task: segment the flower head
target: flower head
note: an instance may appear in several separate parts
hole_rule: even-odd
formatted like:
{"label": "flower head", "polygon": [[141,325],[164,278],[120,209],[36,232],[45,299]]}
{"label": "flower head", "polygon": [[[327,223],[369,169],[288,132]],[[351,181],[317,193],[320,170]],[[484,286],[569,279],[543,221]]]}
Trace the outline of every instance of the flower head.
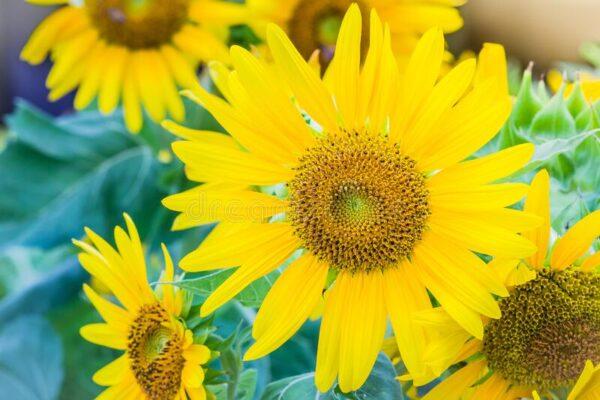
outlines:
{"label": "flower head", "polygon": [[[136,133],[142,128],[142,107],[154,121],[161,121],[168,114],[176,120],[184,119],[184,107],[178,92],[178,87],[192,87],[196,81],[195,70],[200,62],[209,59],[227,60],[226,35],[222,32],[227,25],[238,22],[239,5],[210,0],[85,0],[79,5],[70,5],[68,0],[58,0],[51,4],[65,4],[42,22],[32,34],[21,54],[22,59],[32,64],[40,64],[50,53],[54,64],[46,82],[50,91],[49,100],[56,100],[77,88],[74,105],[79,110],[84,109],[97,97],[100,112],[111,113],[122,101],[127,128]],[[33,4],[48,5],[49,1],[31,0]]]}
{"label": "flower head", "polygon": [[168,122],[163,125],[186,140],[174,143],[174,151],[186,165],[188,178],[206,184],[163,200],[167,207],[181,213],[174,224],[177,229],[211,222],[220,222],[203,244],[180,262],[189,272],[239,267],[206,301],[201,312],[209,315],[254,280],[273,271],[289,259],[293,259],[264,300],[253,327],[254,344],[245,355],[248,360],[266,355],[289,339],[325,297],[317,360],[316,383],[325,392],[338,377],[342,391],[357,390],[365,381],[381,347],[388,317],[392,322],[404,360],[414,374],[421,374],[424,343],[421,331],[408,317],[414,311],[431,308],[428,289],[458,322],[477,337],[483,337],[482,315],[498,319],[500,310],[492,294],[506,295],[506,290],[474,252],[506,257],[525,257],[536,251],[532,243],[516,233],[537,224],[539,219],[504,207],[516,202],[528,191],[525,184],[491,183],[520,169],[532,155],[532,145],[521,145],[487,157],[461,162],[493,137],[508,116],[512,104],[505,89],[504,59],[500,46],[487,47],[483,57],[502,55],[480,64],[491,68],[476,68],[476,60],[465,60],[439,81],[445,42],[440,29],[429,30],[418,44],[404,75],[400,74],[390,41],[390,29],[382,24],[376,12],[371,13],[369,48],[361,67],[362,20],[358,5],[351,6],[340,28],[336,52],[323,78],[309,66],[282,30],[273,24],[268,28],[268,43],[275,60],[272,66],[237,46],[231,49],[233,72],[213,62],[212,73],[224,100],[198,87],[188,95],[207,108],[232,136],[187,129]]}
{"label": "flower head", "polygon": [[[273,22],[284,28],[292,42],[304,58],[308,59],[315,50],[320,50],[322,61],[326,64],[332,57],[343,18],[349,6],[356,3],[364,15],[368,15],[371,9],[376,10],[382,21],[390,25],[390,39],[393,51],[402,65],[407,61],[419,38],[432,27],[439,27],[448,34],[462,28],[463,21],[456,7],[464,4],[466,0],[419,0],[415,1],[399,0],[388,1],[368,0],[248,0],[246,10],[253,18],[251,23],[260,37],[266,38],[265,23]],[[369,20],[365,18],[362,22],[362,37],[361,46],[364,50],[368,49],[370,30]]]}
{"label": "flower head", "polygon": [[115,249],[91,230],[85,230],[93,245],[78,241],[74,241],[83,251],[79,256],[80,263],[93,277],[109,288],[121,305],[116,304],[99,295],[89,285],[84,285],[84,292],[106,322],[87,325],[81,328],[81,335],[92,343],[124,351],[124,354],[98,371],[92,378],[97,384],[108,387],[99,397],[104,399],[141,398],[156,400],[189,399],[206,399],[206,392],[203,386],[204,374],[202,367],[211,357],[211,352],[206,346],[194,343],[192,332],[186,328],[180,317],[183,309],[183,293],[169,284],[174,281],[174,268],[167,249],[163,246],[165,269],[156,292],[148,284],[142,246],[135,226],[129,216],[125,215],[128,233],[119,227],[115,228]]}
{"label": "flower head", "polygon": [[587,255],[592,243],[600,234],[600,211],[595,211],[581,220],[556,242],[548,258],[550,227],[549,176],[544,169],[536,175],[524,208],[544,218],[544,222],[541,227],[525,233],[535,241],[539,251],[524,261],[496,259],[489,264],[510,285],[515,284],[509,297],[500,300],[501,318],[487,322],[482,340],[473,338],[439,309],[420,315],[421,323],[433,327],[429,352],[426,360],[438,374],[452,364],[466,360],[470,361],[432,391],[425,399],[468,399],[491,398],[494,394],[503,395],[507,398],[530,397],[555,398],[550,395],[553,391],[573,389],[568,400],[591,399],[598,395],[598,380],[592,364],[600,362],[600,294],[599,253]]}

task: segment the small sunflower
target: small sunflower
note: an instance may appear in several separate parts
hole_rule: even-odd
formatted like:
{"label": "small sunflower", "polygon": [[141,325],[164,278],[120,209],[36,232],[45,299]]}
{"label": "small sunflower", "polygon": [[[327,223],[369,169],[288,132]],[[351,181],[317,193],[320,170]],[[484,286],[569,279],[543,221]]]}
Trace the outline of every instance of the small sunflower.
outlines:
{"label": "small sunflower", "polygon": [[194,86],[196,79],[196,69],[200,61],[211,59],[227,60],[227,25],[237,23],[242,6],[215,0],[84,0],[70,3],[66,0],[28,0],[37,5],[59,4],[63,5],[43,21],[32,34],[20,57],[31,64],[40,64],[49,54],[55,63],[46,81],[50,100],[57,100],[76,88],[75,109],[84,109],[97,97],[100,112],[111,113],[122,102],[127,126],[130,131],[137,132],[142,128],[142,106],[157,123],[164,119],[167,113],[176,120],[184,119],[184,107],[177,88]]}
{"label": "small sunflower", "polygon": [[212,64],[212,74],[225,101],[199,87],[188,94],[212,113],[232,136],[191,130],[167,121],[163,126],[187,140],[173,143],[174,152],[185,163],[188,178],[206,184],[163,200],[166,207],[181,213],[174,222],[176,230],[213,222],[220,222],[203,244],[183,259],[180,265],[188,272],[240,267],[204,302],[202,315],[211,314],[253,281],[273,271],[293,255],[297,257],[279,277],[261,306],[252,331],[256,342],[246,353],[246,360],[260,358],[280,346],[296,332],[322,300],[325,291],[315,379],[320,390],[326,391],[338,376],[342,391],[356,390],[365,382],[381,347],[389,315],[404,359],[414,374],[419,374],[423,338],[408,316],[414,311],[431,307],[427,289],[470,333],[483,337],[481,314],[498,319],[501,312],[491,293],[507,296],[507,291],[474,252],[506,257],[525,257],[536,251],[532,243],[516,233],[538,224],[538,218],[504,208],[526,195],[527,184],[491,183],[518,170],[530,159],[534,148],[528,143],[482,158],[461,162],[495,136],[511,111],[511,101],[506,91],[505,58],[486,59],[503,53],[500,46],[487,47],[479,70],[474,59],[463,62],[438,81],[444,52],[444,38],[441,29],[430,30],[418,44],[404,75],[400,74],[391,46],[389,29],[383,25],[374,10],[371,14],[370,47],[361,68],[361,12],[357,5],[351,7],[342,23],[334,57],[323,79],[304,59],[281,29],[272,23],[268,30],[268,43],[275,62],[267,64],[240,47],[232,47],[233,72],[219,64]]}
{"label": "small sunflower", "polygon": [[549,177],[544,169],[532,181],[531,192],[526,200],[525,209],[542,217],[545,221],[540,228],[524,233],[538,245],[538,251],[523,262],[516,260],[494,260],[490,264],[509,285],[513,285],[510,296],[499,301],[502,318],[487,322],[483,339],[473,339],[442,310],[431,310],[419,315],[421,323],[436,328],[425,360],[440,374],[451,364],[467,361],[465,365],[431,391],[423,400],[500,399],[514,400],[519,398],[554,399],[552,393],[572,391],[567,400],[590,400],[600,398],[600,377],[594,365],[600,362],[600,252],[587,256],[588,251],[594,241],[600,234],[600,210],[593,212],[581,220],[556,242],[549,258],[548,253],[550,228]]}
{"label": "small sunflower", "polygon": [[[253,19],[248,23],[254,27],[258,35],[264,38],[266,33],[265,22],[273,22],[284,28],[292,42],[305,59],[308,59],[315,50],[320,50],[322,60],[329,60],[332,55],[344,15],[349,6],[355,2],[366,16],[372,8],[376,10],[383,22],[389,24],[391,45],[400,63],[406,62],[421,36],[430,28],[439,27],[446,33],[455,32],[463,26],[463,21],[456,7],[463,5],[467,0],[246,0],[246,9]],[[362,24],[363,48],[368,47],[370,28],[367,19]]]}
{"label": "small sunflower", "polygon": [[180,317],[183,306],[183,293],[167,283],[174,281],[174,268],[167,249],[163,244],[165,270],[160,280],[163,284],[154,292],[148,283],[142,246],[134,222],[125,214],[128,233],[119,227],[115,229],[116,249],[92,231],[85,229],[92,245],[79,241],[73,242],[84,251],[79,255],[80,263],[91,276],[109,288],[121,305],[116,305],[98,294],[89,285],[84,285],[84,292],[106,323],[95,323],[82,327],[80,334],[90,342],[118,350],[123,350],[124,354],[98,371],[93,377],[95,383],[109,387],[101,393],[98,399],[157,399],[164,400],[181,399],[202,400],[207,398],[207,392],[203,386],[204,372],[202,367],[212,356],[208,347],[194,343],[192,332],[186,328]]}
{"label": "small sunflower", "polygon": [[557,70],[550,70],[546,79],[551,90],[556,93],[564,86],[564,96],[567,97],[572,93],[575,85],[580,85],[583,94],[588,102],[593,103],[600,100],[600,77],[588,73],[582,72],[578,74],[577,80],[575,83],[571,82],[566,82],[562,73]]}

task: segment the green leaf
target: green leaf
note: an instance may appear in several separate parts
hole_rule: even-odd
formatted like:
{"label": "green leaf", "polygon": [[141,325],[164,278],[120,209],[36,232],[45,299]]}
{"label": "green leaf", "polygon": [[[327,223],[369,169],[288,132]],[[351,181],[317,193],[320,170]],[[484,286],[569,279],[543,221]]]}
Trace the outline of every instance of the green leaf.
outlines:
{"label": "green leaf", "polygon": [[[228,278],[233,274],[234,270],[233,268],[210,273],[196,278],[185,279],[173,283],[173,284],[190,292],[197,296],[196,302],[202,302],[211,294]],[[246,307],[259,307],[268,292],[276,280],[281,274],[280,270],[275,270],[269,274],[254,281],[238,294],[235,298]]]}
{"label": "green leaf", "polygon": [[579,145],[589,138],[594,138],[598,136],[599,132],[597,131],[587,131],[568,138],[560,138],[548,140],[543,142],[536,147],[534,155],[532,159],[525,169],[524,173],[544,167],[552,168],[552,164],[559,155],[566,155],[578,148]]}
{"label": "green leaf", "polygon": [[101,318],[93,306],[81,296],[67,304],[50,312],[48,316],[60,338],[64,351],[64,370],[65,378],[60,393],[60,400],[85,399],[91,399],[96,397],[104,388],[93,382],[92,377],[94,373],[121,355],[122,351],[115,350],[86,341],[79,333],[81,327],[87,324],[101,322]]}
{"label": "green leaf", "polygon": [[151,149],[140,138],[128,133],[118,117],[107,118],[94,111],[53,119],[23,102],[18,102],[16,112],[6,119],[11,133],[6,148],[0,155],[0,192],[11,194],[0,198],[0,248],[12,245],[22,245],[49,248],[68,241],[73,237],[81,237],[83,226],[89,226],[103,236],[111,232],[115,224],[122,222],[121,213],[125,211],[130,213],[141,226],[141,231],[153,225],[156,212],[162,208],[160,201],[166,194],[158,187],[157,178],[161,174],[163,167],[155,158]]}
{"label": "green leaf", "polygon": [[[54,250],[48,253],[32,249],[11,249],[6,252],[0,265],[3,277],[7,282],[11,282],[11,275],[17,282],[27,276],[26,282],[13,283],[16,287],[10,289],[0,303],[0,326],[4,323],[26,313],[40,314],[67,302],[79,292],[86,275],[85,271],[80,267],[76,257],[72,256],[61,259],[60,254],[63,250]],[[18,270],[17,275],[12,276],[11,270]]]}
{"label": "green leaf", "polygon": [[319,393],[314,383],[314,373],[309,373],[284,379],[269,384],[262,396],[260,400],[290,400],[303,399],[336,400],[346,399],[359,400],[401,400],[405,398],[399,383],[396,379],[396,372],[390,360],[385,355],[380,354],[370,375],[366,382],[358,391],[345,394],[341,392],[337,386],[326,393]]}
{"label": "green leaf", "polygon": [[58,398],[59,392],[63,379],[63,354],[60,341],[51,325],[44,319],[38,316],[27,316],[15,320],[3,326],[0,332],[0,384],[1,392],[12,399],[27,400],[53,400]]}

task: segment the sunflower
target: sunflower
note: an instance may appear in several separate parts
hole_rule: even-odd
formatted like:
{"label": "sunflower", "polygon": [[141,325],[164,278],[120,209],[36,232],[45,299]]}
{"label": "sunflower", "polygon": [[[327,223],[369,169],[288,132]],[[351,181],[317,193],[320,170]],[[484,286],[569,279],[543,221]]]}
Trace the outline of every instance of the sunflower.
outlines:
{"label": "sunflower", "polygon": [[[284,28],[292,42],[306,60],[317,48],[321,53],[321,60],[325,61],[331,58],[344,14],[351,4],[356,3],[366,16],[371,9],[376,10],[383,22],[389,24],[391,45],[401,65],[407,60],[422,34],[433,27],[439,27],[446,33],[455,32],[463,26],[463,21],[456,7],[463,5],[467,0],[246,0],[246,10],[254,18],[248,22],[262,39],[266,37],[265,22],[273,22]],[[370,28],[366,19],[362,24],[363,48],[367,48]]]}
{"label": "sunflower", "polygon": [[583,94],[588,102],[592,103],[596,101],[600,100],[600,77],[584,72],[579,73],[576,82],[574,83],[565,82],[565,80],[562,73],[557,70],[550,70],[546,79],[551,90],[556,93],[564,86],[564,96],[567,97],[573,92],[575,85],[580,85]]}
{"label": "sunflower", "polygon": [[183,307],[183,293],[167,283],[174,281],[174,267],[167,249],[163,244],[165,269],[156,294],[147,282],[146,268],[142,246],[135,225],[129,216],[125,215],[128,233],[119,227],[115,229],[116,250],[90,229],[85,230],[92,244],[74,240],[75,244],[83,250],[79,257],[80,263],[93,277],[109,288],[121,305],[116,305],[98,294],[89,285],[84,285],[84,292],[105,321],[84,326],[80,332],[85,339],[96,344],[123,351],[123,355],[96,372],[92,379],[99,385],[109,387],[101,393],[98,399],[207,399],[207,393],[203,387],[204,373],[202,367],[212,356],[208,347],[194,343],[192,334],[180,319]]}
{"label": "sunflower", "polygon": [[600,210],[591,213],[576,224],[554,244],[553,251],[548,255],[550,227],[549,176],[544,169],[533,180],[530,193],[525,204],[525,209],[544,218],[543,224],[537,229],[524,233],[537,244],[538,251],[524,261],[494,259],[489,265],[512,286],[510,297],[500,300],[501,318],[487,322],[483,338],[473,338],[453,321],[444,311],[439,309],[426,311],[416,317],[425,326],[431,327],[430,346],[425,359],[440,374],[450,365],[466,361],[464,365],[430,392],[423,400],[494,399],[514,400],[519,398],[554,399],[557,393],[567,393],[572,388],[567,400],[587,400],[598,399],[600,395],[600,376],[596,366],[600,360],[600,252],[587,256],[592,243],[600,234]]}
{"label": "sunflower", "polygon": [[77,88],[74,105],[79,110],[85,108],[97,97],[100,111],[109,114],[122,100],[127,128],[134,133],[142,128],[142,106],[153,120],[158,122],[164,119],[167,113],[176,120],[184,119],[184,107],[177,87],[192,87],[196,81],[196,69],[200,61],[211,59],[227,60],[227,25],[238,22],[242,6],[214,0],[85,0],[71,4],[66,0],[28,0],[32,3],[41,5],[64,4],[37,27],[21,53],[21,58],[31,64],[39,64],[50,54],[54,64],[46,81],[50,100],[56,100]]}
{"label": "sunflower", "polygon": [[396,333],[404,361],[418,375],[424,342],[408,314],[431,306],[427,290],[474,336],[483,337],[482,315],[498,319],[500,310],[491,294],[507,295],[506,289],[474,252],[504,257],[525,257],[536,251],[532,243],[516,233],[540,222],[525,213],[504,208],[526,195],[528,185],[512,183],[491,184],[521,168],[532,156],[533,146],[527,143],[486,157],[461,162],[495,135],[510,113],[511,101],[506,91],[505,60],[496,58],[502,47],[489,45],[484,51],[484,68],[477,69],[475,59],[463,62],[438,81],[444,50],[444,36],[439,28],[427,32],[417,46],[404,75],[400,75],[390,42],[390,33],[373,10],[371,14],[370,48],[361,69],[361,11],[353,4],[343,21],[334,57],[322,80],[278,26],[270,25],[267,39],[275,64],[264,62],[238,46],[231,49],[233,72],[219,64],[211,63],[213,76],[225,101],[199,87],[187,94],[210,111],[231,135],[192,130],[167,121],[163,126],[187,140],[173,143],[174,153],[185,163],[188,178],[205,184],[163,200],[166,207],[181,213],[174,223],[175,230],[208,223],[219,223],[199,248],[186,256],[179,265],[187,271],[203,271],[240,266],[205,302],[200,312],[205,316],[213,312],[255,280],[275,270],[287,260],[292,261],[265,297],[253,327],[255,342],[244,357],[249,361],[266,355],[288,340],[311,314],[325,294],[316,368],[316,384],[325,392],[338,376],[342,391],[357,390],[367,378],[382,345],[388,315]]}

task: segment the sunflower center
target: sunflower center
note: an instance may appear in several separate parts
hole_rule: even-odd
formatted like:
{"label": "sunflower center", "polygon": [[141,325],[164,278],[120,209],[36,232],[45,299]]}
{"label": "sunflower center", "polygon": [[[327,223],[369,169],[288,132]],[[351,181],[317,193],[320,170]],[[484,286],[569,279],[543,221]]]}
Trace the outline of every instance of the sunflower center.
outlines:
{"label": "sunflower center", "polygon": [[131,361],[131,368],[138,383],[149,399],[156,400],[169,400],[174,398],[179,391],[181,384],[181,376],[184,364],[183,351],[183,339],[180,334],[171,327],[171,320],[169,314],[159,303],[142,306],[136,318],[130,328],[128,339],[128,354]]}
{"label": "sunflower center", "polygon": [[[330,61],[344,15],[352,3],[357,3],[361,9],[363,16],[368,14],[369,10],[362,1],[350,0],[300,0],[293,11],[292,16],[289,22],[289,34],[291,39],[302,55],[307,59],[317,49],[321,50],[321,62]],[[368,42],[368,17],[363,22],[363,36],[361,44],[362,49],[366,50]]]}
{"label": "sunflower center", "polygon": [[539,273],[537,278],[517,288],[511,296],[501,301],[502,317],[489,323],[486,328],[484,338],[484,350],[491,368],[515,384],[547,389],[555,389],[573,384],[583,369],[586,361],[600,362],[600,275],[567,269],[563,271],[544,271]]}
{"label": "sunflower center", "polygon": [[108,42],[125,46],[130,49],[137,49],[156,48],[171,41],[172,36],[180,30],[187,18],[190,0],[85,0],[85,5],[93,25],[98,29],[100,36]]}
{"label": "sunflower center", "polygon": [[371,136],[363,132],[343,132],[323,139],[301,157],[296,176],[289,184],[290,202],[290,218],[297,236],[303,240],[305,248],[337,269],[355,272],[389,268],[410,256],[416,243],[421,239],[429,213],[428,192],[424,176],[416,169],[415,161],[401,153],[397,145],[391,144],[384,138]]}

